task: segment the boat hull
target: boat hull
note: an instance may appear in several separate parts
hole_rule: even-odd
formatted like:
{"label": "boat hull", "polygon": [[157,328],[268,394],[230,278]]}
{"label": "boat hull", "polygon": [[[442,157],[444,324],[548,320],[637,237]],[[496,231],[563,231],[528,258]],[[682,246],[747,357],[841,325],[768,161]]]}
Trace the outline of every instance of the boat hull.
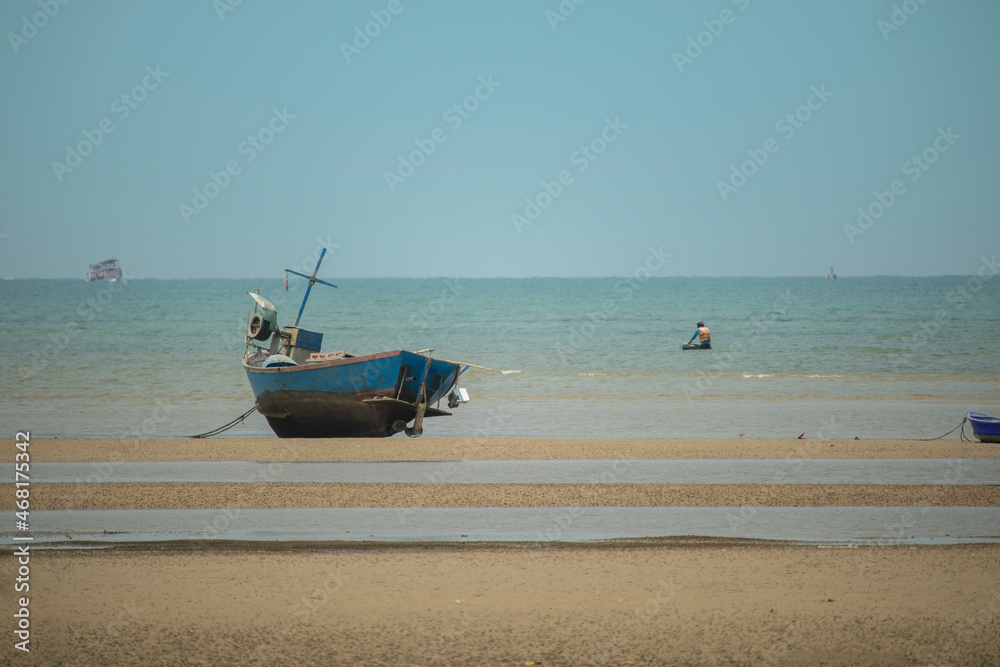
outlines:
{"label": "boat hull", "polygon": [[1000,443],[1000,419],[981,413],[973,412],[969,412],[966,417],[972,426],[974,436],[981,442]]}
{"label": "boat hull", "polygon": [[[399,431],[417,415],[417,403],[428,359],[424,356],[401,350],[392,352],[291,366],[268,368],[244,365],[258,408],[278,437],[330,438],[335,437],[388,437]],[[428,406],[442,399],[453,387],[462,369],[460,364],[431,358],[426,391]],[[450,413],[428,407],[425,416],[442,416]]]}

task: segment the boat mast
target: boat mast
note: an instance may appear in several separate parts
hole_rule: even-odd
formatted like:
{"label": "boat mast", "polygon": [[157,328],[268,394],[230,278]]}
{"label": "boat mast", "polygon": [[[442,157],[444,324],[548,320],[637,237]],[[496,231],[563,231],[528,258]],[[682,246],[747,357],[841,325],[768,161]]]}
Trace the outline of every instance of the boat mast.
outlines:
{"label": "boat mast", "polygon": [[304,308],[309,297],[312,286],[317,282],[321,284],[336,288],[337,286],[333,284],[316,278],[317,273],[324,258],[327,248],[322,248],[315,268],[311,276],[286,268],[285,269],[287,281],[287,272],[308,279],[308,285],[298,312],[294,322],[293,327],[297,327],[304,310]]}

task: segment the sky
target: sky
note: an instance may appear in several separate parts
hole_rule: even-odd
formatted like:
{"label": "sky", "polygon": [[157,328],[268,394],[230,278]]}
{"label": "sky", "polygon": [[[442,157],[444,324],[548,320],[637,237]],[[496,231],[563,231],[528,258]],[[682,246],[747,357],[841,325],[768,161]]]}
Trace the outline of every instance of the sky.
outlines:
{"label": "sky", "polygon": [[971,275],[1000,248],[998,209],[1000,2],[719,0],[677,2],[589,0],[367,0],[355,2],[202,0],[197,2],[10,0],[0,7],[3,131],[0,135],[0,278],[83,278],[90,264],[114,256],[130,278],[281,277],[283,267],[309,267],[322,246],[329,249],[320,277],[443,277],[623,276],[650,265],[662,276],[824,276],[831,266],[838,275]]}

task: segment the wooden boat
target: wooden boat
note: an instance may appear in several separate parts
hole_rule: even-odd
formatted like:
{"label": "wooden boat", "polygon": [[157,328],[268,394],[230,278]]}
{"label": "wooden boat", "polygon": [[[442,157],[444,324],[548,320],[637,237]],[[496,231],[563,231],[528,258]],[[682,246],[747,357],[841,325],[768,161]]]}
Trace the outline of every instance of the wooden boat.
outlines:
{"label": "wooden boat", "polygon": [[256,400],[255,405],[278,437],[386,437],[401,431],[412,437],[421,435],[423,418],[451,415],[440,408],[439,401],[446,400],[450,409],[470,400],[466,391],[457,387],[458,377],[471,367],[485,368],[471,364],[431,358],[432,349],[413,352],[400,350],[357,356],[343,352],[320,353],[323,334],[298,327],[311,287],[317,283],[337,287],[315,277],[325,253],[323,249],[312,276],[284,269],[309,280],[295,323],[285,328],[278,327],[275,306],[258,294],[248,293],[256,302],[253,315],[249,316],[243,365]]}
{"label": "wooden boat", "polygon": [[967,413],[966,418],[972,426],[974,436],[981,442],[1000,443],[1000,419],[986,414],[971,411]]}

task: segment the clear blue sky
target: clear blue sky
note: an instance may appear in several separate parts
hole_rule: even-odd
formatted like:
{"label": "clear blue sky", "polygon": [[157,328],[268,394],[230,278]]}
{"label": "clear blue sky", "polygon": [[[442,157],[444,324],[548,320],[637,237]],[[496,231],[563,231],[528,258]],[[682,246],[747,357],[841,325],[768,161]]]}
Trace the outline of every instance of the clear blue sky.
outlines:
{"label": "clear blue sky", "polygon": [[[0,277],[83,277],[89,264],[115,255],[132,278],[273,277],[312,254],[319,239],[333,247],[324,277],[431,276],[611,276],[628,274],[646,261],[650,246],[672,255],[658,275],[742,276],[824,275],[831,264],[841,276],[970,274],[1000,248],[998,209],[1000,4],[993,2],[722,0],[691,2],[572,0],[366,0],[362,2],[188,2],[11,0],[0,8],[2,87]],[[857,225],[859,206],[879,215]]]}

